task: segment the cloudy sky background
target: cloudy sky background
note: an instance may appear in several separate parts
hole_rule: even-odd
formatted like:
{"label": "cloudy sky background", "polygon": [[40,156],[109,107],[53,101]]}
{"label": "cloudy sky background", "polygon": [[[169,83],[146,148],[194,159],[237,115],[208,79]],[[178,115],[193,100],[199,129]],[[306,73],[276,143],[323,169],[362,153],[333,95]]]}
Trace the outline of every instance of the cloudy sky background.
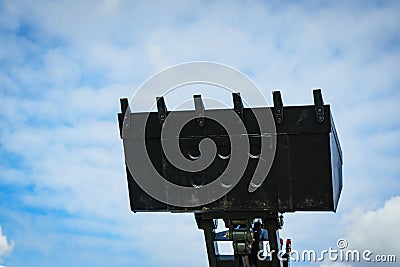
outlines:
{"label": "cloudy sky background", "polygon": [[[400,3],[396,1],[298,1],[294,3],[279,1],[158,1],[3,1],[0,6],[0,265],[17,267],[24,266],[208,266],[202,232],[198,230],[192,215],[162,214],[133,214],[129,210],[122,146],[116,119],[120,97],[131,97],[139,86],[152,75],[171,65],[196,60],[215,61],[237,68],[254,80],[271,103],[273,90],[281,89],[285,105],[312,104],[312,88],[322,88],[325,102],[331,104],[344,155],[344,186],[337,213],[304,213],[286,214],[283,237],[292,239],[296,250],[336,248],[337,238],[346,238],[351,248],[362,250],[369,249],[376,254],[395,254],[400,261],[400,238],[398,227],[400,220],[400,118],[399,114],[400,92]],[[292,266],[359,266],[355,263],[313,263],[301,262]],[[166,98],[167,105],[175,106],[177,99],[172,96]],[[376,266],[396,266],[387,262]],[[155,96],[149,96],[149,101],[154,101]]]}

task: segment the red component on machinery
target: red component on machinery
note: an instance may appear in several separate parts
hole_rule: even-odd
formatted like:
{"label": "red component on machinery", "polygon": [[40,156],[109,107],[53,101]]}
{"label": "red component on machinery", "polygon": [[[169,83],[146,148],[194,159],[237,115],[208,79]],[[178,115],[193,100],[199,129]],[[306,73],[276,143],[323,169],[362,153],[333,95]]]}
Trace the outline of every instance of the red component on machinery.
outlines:
{"label": "red component on machinery", "polygon": [[286,242],[286,250],[289,251],[291,250],[291,239],[287,239]]}

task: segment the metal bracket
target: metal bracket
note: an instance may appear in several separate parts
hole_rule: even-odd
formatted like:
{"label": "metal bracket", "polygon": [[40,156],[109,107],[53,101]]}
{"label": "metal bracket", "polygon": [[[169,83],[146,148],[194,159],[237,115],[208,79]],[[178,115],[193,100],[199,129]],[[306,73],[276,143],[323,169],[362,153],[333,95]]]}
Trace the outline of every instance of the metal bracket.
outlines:
{"label": "metal bracket", "polygon": [[321,92],[321,89],[317,89],[313,90],[314,103],[315,107],[315,111],[316,117],[318,122],[322,123],[323,122],[325,118],[324,113],[324,105]]}
{"label": "metal bracket", "polygon": [[274,91],[273,93],[274,111],[275,118],[277,123],[279,124],[283,123],[283,104],[280,91]]}
{"label": "metal bracket", "polygon": [[163,97],[156,97],[156,101],[157,107],[158,117],[160,124],[163,124],[166,118],[167,114],[167,108]]}
{"label": "metal bracket", "polygon": [[204,110],[205,110],[201,97],[201,95],[194,95],[193,98],[194,96],[195,111],[198,118],[197,117],[197,122],[200,127],[204,126]]}
{"label": "metal bracket", "polygon": [[242,120],[243,122],[243,105],[242,100],[240,94],[241,93],[232,93],[233,100],[234,110]]}
{"label": "metal bracket", "polygon": [[[127,98],[120,98],[121,111],[123,118],[124,116],[123,123],[123,128],[128,129],[126,128],[130,128],[130,120],[129,118],[130,114],[130,110],[129,103]],[[121,137],[122,135],[122,130],[121,132]]]}

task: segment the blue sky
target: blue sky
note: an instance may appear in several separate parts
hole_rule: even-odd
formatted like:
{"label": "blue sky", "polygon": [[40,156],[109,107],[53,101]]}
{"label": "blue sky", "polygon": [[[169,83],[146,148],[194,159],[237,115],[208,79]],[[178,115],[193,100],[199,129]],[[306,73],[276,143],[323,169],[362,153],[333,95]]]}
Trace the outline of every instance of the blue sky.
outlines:
{"label": "blue sky", "polygon": [[[286,105],[312,104],[312,88],[322,88],[325,102],[331,104],[344,155],[344,186],[337,213],[303,213],[287,214],[282,236],[292,238],[296,248],[321,250],[333,247],[338,238],[346,238],[352,247],[360,249],[368,248],[382,254],[396,254],[400,260],[400,237],[398,231],[400,200],[400,119],[399,115],[400,91],[399,63],[400,59],[400,3],[396,1],[197,1],[76,1],[13,1],[1,0],[0,5],[0,264],[15,267],[24,266],[208,266],[202,234],[197,228],[192,215],[160,214],[133,214],[129,210],[122,146],[116,120],[120,97],[131,97],[139,86],[152,75],[172,65],[195,60],[213,61],[229,65],[244,72],[261,88],[269,102],[273,90],[280,89]],[[294,266],[358,266],[354,263],[295,263]],[[175,105],[174,101],[166,96],[166,102]],[[149,96],[149,101],[154,101],[155,96]]]}

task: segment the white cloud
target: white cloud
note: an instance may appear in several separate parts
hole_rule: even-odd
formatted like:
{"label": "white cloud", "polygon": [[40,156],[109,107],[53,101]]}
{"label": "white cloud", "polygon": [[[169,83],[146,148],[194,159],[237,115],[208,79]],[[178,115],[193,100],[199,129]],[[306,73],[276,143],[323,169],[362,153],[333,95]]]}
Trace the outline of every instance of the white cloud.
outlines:
{"label": "white cloud", "polygon": [[12,241],[10,244],[6,236],[2,233],[2,229],[0,225],[0,264],[2,261],[2,257],[12,252],[14,245],[14,244]]}
{"label": "white cloud", "polygon": [[362,251],[367,250],[371,250],[374,254],[372,255],[396,255],[398,260],[400,257],[400,239],[398,233],[399,233],[400,213],[399,214],[400,206],[400,196],[396,196],[387,201],[381,208],[364,212],[360,211],[356,211],[348,217],[346,236],[350,249],[357,249]]}

